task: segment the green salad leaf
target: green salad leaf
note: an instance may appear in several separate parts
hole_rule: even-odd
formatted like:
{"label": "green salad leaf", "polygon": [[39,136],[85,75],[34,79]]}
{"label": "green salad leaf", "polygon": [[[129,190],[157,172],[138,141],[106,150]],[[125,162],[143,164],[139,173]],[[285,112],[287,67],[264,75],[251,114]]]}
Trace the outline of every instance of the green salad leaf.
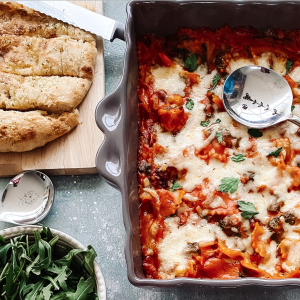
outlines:
{"label": "green salad leaf", "polygon": [[[43,226],[42,232],[36,231],[34,235],[34,242],[30,244],[28,235],[21,235],[6,241],[0,235],[0,240],[3,245],[0,248],[0,299],[11,300],[17,299],[24,300],[51,300],[55,299],[60,300],[64,299],[69,300],[77,299],[79,300],[98,299],[97,295],[94,291],[95,284],[93,263],[97,255],[92,246],[88,246],[87,250],[75,249],[69,250],[64,257],[58,257],[54,256],[54,246],[60,238],[57,236],[53,237],[50,229]],[[77,266],[73,258],[79,253],[83,257],[81,266]]]}

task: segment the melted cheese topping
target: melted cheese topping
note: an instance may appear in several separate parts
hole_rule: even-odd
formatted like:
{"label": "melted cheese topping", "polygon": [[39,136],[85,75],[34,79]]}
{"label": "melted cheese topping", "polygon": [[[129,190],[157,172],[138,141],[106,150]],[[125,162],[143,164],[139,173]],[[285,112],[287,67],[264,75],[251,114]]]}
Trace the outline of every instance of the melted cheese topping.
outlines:
{"label": "melted cheese topping", "polygon": [[184,96],[184,91],[183,91],[186,85],[184,80],[180,74],[183,70],[179,65],[176,65],[176,67],[169,68],[169,67],[160,66],[152,67],[151,69],[152,75],[153,75],[155,79],[154,86],[155,91],[163,90],[167,92],[169,95],[176,94],[182,96]]}
{"label": "melted cheese topping", "polygon": [[[252,146],[248,132],[248,128],[240,124],[234,124],[230,116],[225,112],[215,111],[208,127],[200,126],[201,121],[206,121],[205,104],[201,103],[212,84],[212,80],[217,71],[208,74],[207,65],[200,65],[195,72],[200,75],[200,82],[193,85],[189,97],[194,100],[194,106],[192,110],[184,109],[189,116],[185,126],[175,135],[170,132],[166,132],[158,123],[154,127],[158,144],[164,147],[166,151],[161,154],[155,154],[154,163],[157,168],[175,167],[178,171],[187,170],[186,175],[181,179],[177,181],[185,192],[190,193],[208,177],[209,182],[203,194],[209,195],[218,188],[223,178],[228,177],[240,178],[244,175],[252,174],[253,178],[245,184],[240,182],[236,191],[230,194],[230,199],[241,200],[253,203],[258,213],[254,217],[267,227],[270,216],[267,209],[273,203],[285,203],[280,209],[282,213],[289,211],[300,217],[300,213],[295,210],[296,205],[300,206],[300,200],[299,193],[295,191],[288,191],[292,181],[291,175],[288,171],[274,167],[268,159],[268,155],[277,149],[270,140],[280,138],[284,135],[289,137],[292,148],[300,149],[300,139],[296,132],[298,127],[290,122],[286,122],[264,130],[262,137],[255,139],[257,153],[252,157],[247,157],[247,150]],[[224,241],[227,248],[253,254],[250,225],[249,221],[243,219],[239,213],[237,217],[241,219],[246,237],[228,236],[218,224],[209,223],[197,214],[191,213],[185,225],[180,225],[179,217],[175,216],[166,218],[164,222],[166,230],[163,238],[158,245],[158,256],[160,261],[159,274],[160,278],[172,278],[183,275],[189,264],[191,257],[187,250],[187,246],[192,243],[203,244],[216,241]],[[196,156],[195,151],[199,151],[208,145],[216,137],[216,133],[225,130],[238,141],[238,146],[227,150],[230,157],[241,152],[246,158],[243,162],[235,162],[229,158],[227,164],[211,157],[208,163]],[[154,91],[164,90],[169,94],[176,94],[184,96],[185,83],[180,74],[182,69],[178,64],[175,68],[157,67],[151,69],[154,80]],[[275,241],[271,241],[266,246],[266,255],[260,263],[258,267],[272,275],[276,273],[276,266],[279,262],[277,255],[277,245]],[[278,73],[285,75],[286,58],[277,57],[274,53],[266,52],[256,59],[259,65],[274,69]],[[300,250],[300,242],[291,243],[287,259],[281,266],[288,272],[300,266],[299,256]],[[283,222],[284,238],[294,240],[300,240],[300,229],[295,231],[295,227]],[[226,70],[230,73],[243,66],[255,64],[249,59],[236,58],[232,60]],[[226,205],[221,197],[215,197],[209,205],[213,209],[222,207],[226,209]],[[300,83],[300,67],[296,67],[290,74],[293,80]],[[223,86],[219,84],[212,92],[221,98]],[[198,198],[186,193],[183,198],[188,201],[196,202]],[[272,194],[268,191],[257,192],[258,186],[265,186],[272,189]],[[266,230],[263,240],[270,239],[272,232]],[[297,154],[293,161],[294,167],[300,162],[300,158]],[[294,113],[300,115],[300,106],[296,105]],[[218,124],[214,121],[218,119],[222,121]]]}

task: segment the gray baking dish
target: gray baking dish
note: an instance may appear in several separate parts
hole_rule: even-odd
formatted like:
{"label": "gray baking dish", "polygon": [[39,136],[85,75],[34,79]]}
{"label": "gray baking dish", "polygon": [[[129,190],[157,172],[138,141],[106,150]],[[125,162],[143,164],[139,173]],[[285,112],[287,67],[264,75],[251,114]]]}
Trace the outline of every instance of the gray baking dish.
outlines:
{"label": "gray baking dish", "polygon": [[299,28],[300,1],[226,1],[220,0],[218,1],[131,1],[127,6],[127,19],[125,32],[126,50],[124,61],[123,77],[116,91],[102,100],[97,106],[95,115],[97,124],[105,135],[105,139],[98,152],[96,160],[96,165],[99,172],[107,182],[121,191],[124,224],[126,231],[125,253],[127,264],[128,279],[134,286],[153,287],[176,287],[199,288],[204,286],[219,287],[235,287],[251,285],[262,286],[300,286],[300,279],[273,279],[243,278],[231,280],[221,280],[182,278],[178,278],[167,280],[161,280],[147,279],[143,273],[139,223],[139,205],[137,175],[138,122],[137,111],[138,98],[137,93],[138,67],[136,48],[136,41],[142,34],[153,33],[161,37],[175,33],[179,27],[187,27],[195,29],[201,26],[207,26],[215,30],[226,23],[232,27],[250,25],[260,29],[266,29],[274,27],[279,27],[283,29]]}

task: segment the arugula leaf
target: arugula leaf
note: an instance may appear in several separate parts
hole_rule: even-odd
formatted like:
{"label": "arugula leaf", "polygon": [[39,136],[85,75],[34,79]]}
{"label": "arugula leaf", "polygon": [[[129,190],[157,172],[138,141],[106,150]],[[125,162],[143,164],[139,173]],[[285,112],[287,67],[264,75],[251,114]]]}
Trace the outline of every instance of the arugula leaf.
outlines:
{"label": "arugula leaf", "polygon": [[294,63],[292,63],[294,62],[289,59],[287,59],[286,68],[286,75],[288,72],[292,67]]}
{"label": "arugula leaf", "polygon": [[200,125],[204,127],[206,127],[210,124],[210,120],[209,119],[206,121],[201,121]]}
{"label": "arugula leaf", "polygon": [[36,300],[37,297],[40,291],[42,290],[45,280],[44,279],[37,282],[32,286],[31,287],[31,291],[30,293],[26,295],[25,300]]}
{"label": "arugula leaf", "polygon": [[259,213],[256,209],[253,203],[249,202],[241,201],[237,201],[237,202],[239,206],[239,210],[242,211],[241,216],[245,219],[247,220],[251,218],[255,215]]}
{"label": "arugula leaf", "polygon": [[231,157],[231,159],[235,162],[240,162],[245,160],[246,158],[243,156],[244,155],[239,153],[237,154],[236,155]]}
{"label": "arugula leaf", "polygon": [[186,108],[190,110],[192,110],[194,106],[194,101],[192,99],[188,98],[188,100],[185,104]]}
{"label": "arugula leaf", "polygon": [[[96,252],[92,246],[90,244],[85,252],[83,252],[84,260],[83,259],[84,265],[85,267],[91,276],[94,276],[94,269],[93,267],[94,261],[97,256]],[[174,187],[174,184],[173,185]]]}
{"label": "arugula leaf", "polygon": [[252,128],[248,129],[248,134],[253,137],[257,137],[256,138],[264,136],[263,135],[263,133],[258,129],[257,129]]}
{"label": "arugula leaf", "polygon": [[6,243],[5,239],[0,235],[0,245],[5,245]]}
{"label": "arugula leaf", "polygon": [[216,123],[218,124],[221,123],[221,119],[217,118],[219,119],[216,119]]}
{"label": "arugula leaf", "polygon": [[71,263],[73,257],[77,255],[79,253],[84,252],[84,250],[80,249],[72,249],[67,255],[62,258],[58,260],[56,260],[56,264],[63,266],[67,266],[69,267]]}
{"label": "arugula leaf", "polygon": [[197,60],[197,56],[195,53],[191,55],[185,60],[184,65],[184,66],[188,71],[193,72],[198,68]]}
{"label": "arugula leaf", "polygon": [[223,136],[222,132],[217,132],[216,135],[218,143],[221,143],[223,140]]}
{"label": "arugula leaf", "polygon": [[92,292],[94,292],[93,291],[95,284],[95,280],[92,276],[85,281],[84,282],[84,278],[81,278],[77,287],[77,289],[75,293],[71,293],[67,292],[66,295],[67,299],[70,300],[85,300],[88,294]]}
{"label": "arugula leaf", "polygon": [[8,250],[13,246],[10,244],[6,244],[8,245],[1,246],[0,249],[0,266],[4,266],[6,262],[7,258],[7,254]]}
{"label": "arugula leaf", "polygon": [[178,183],[176,182],[171,186],[170,191],[173,192],[174,192],[175,189],[179,189],[183,187]]}
{"label": "arugula leaf", "polygon": [[277,158],[281,152],[283,148],[284,147],[281,147],[276,150],[270,153],[269,152],[269,156],[273,156]]}
{"label": "arugula leaf", "polygon": [[231,177],[226,177],[221,180],[221,183],[218,188],[218,191],[224,192],[228,192],[232,193],[236,191],[238,187],[239,181],[241,181],[237,178]]}
{"label": "arugula leaf", "polygon": [[295,108],[295,106],[293,104],[291,107],[291,111],[292,113]]}
{"label": "arugula leaf", "polygon": [[213,78],[212,83],[213,87],[209,90],[211,90],[215,89],[218,83],[221,78],[219,74],[216,74]]}

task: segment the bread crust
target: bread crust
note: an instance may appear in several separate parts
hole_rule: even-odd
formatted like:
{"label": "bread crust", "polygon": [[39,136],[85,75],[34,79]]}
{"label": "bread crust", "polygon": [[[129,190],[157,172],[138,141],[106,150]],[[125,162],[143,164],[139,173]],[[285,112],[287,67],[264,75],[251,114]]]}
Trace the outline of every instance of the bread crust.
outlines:
{"label": "bread crust", "polygon": [[42,13],[35,11],[32,9],[15,2],[0,2],[0,35],[8,34],[7,35],[44,37],[48,39],[63,36],[68,36],[75,40],[81,40],[85,42],[95,42],[95,37],[90,33],[78,28],[50,17]]}
{"label": "bread crust", "polygon": [[41,146],[67,133],[78,125],[78,118],[79,114],[76,108],[84,98],[92,83],[97,54],[96,41],[94,36],[90,33],[42,14],[15,2],[0,2],[0,152],[19,152],[28,151]]}
{"label": "bread crust", "polygon": [[0,72],[0,109],[15,110],[25,111],[28,110],[44,110],[53,113],[59,113],[72,111],[75,108],[81,103],[90,87],[92,83],[92,79],[86,79],[74,77],[69,77],[51,76],[47,77],[37,76],[29,76],[27,77]]}
{"label": "bread crust", "polygon": [[85,78],[93,78],[94,73],[94,69],[97,53],[95,42],[90,42],[76,41],[67,36],[49,39],[36,37],[31,37],[7,35],[2,35],[0,38],[0,71],[13,74],[27,76],[71,76]]}
{"label": "bread crust", "polygon": [[38,147],[44,146],[47,143],[71,131],[79,123],[78,119],[79,115],[77,108],[73,112],[66,112],[60,115],[54,114],[49,114],[44,111],[35,111],[25,112],[0,110],[0,152],[20,152],[29,151]]}

